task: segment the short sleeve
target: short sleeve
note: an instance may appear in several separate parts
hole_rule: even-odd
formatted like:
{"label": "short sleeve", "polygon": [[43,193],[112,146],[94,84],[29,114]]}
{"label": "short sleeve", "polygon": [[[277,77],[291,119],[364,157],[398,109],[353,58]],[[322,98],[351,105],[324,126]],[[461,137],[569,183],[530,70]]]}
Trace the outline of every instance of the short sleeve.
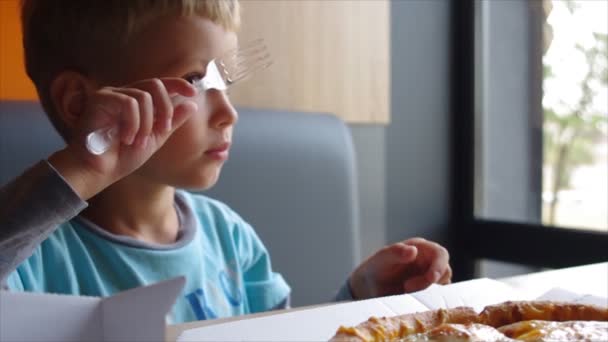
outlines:
{"label": "short sleeve", "polygon": [[283,302],[289,297],[291,290],[289,286],[281,275],[273,271],[269,253],[251,226],[243,221],[242,225],[234,237],[237,245],[244,281],[245,289],[251,313],[258,312],[267,311],[275,308]]}
{"label": "short sleeve", "polygon": [[245,281],[245,285],[250,309],[252,313],[273,310],[288,298],[291,290],[281,275],[273,272],[270,275],[267,280],[261,281]]}

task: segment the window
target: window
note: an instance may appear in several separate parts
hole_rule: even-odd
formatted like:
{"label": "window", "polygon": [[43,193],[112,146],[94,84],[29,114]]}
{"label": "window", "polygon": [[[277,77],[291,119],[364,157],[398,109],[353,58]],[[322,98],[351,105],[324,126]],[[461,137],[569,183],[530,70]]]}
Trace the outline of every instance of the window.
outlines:
{"label": "window", "polygon": [[603,1],[540,0],[498,1],[470,0],[454,3],[453,42],[453,161],[454,165],[452,222],[456,269],[470,277],[476,275],[476,261],[486,258],[541,267],[559,267],[608,260],[608,169],[607,33],[608,9]]}

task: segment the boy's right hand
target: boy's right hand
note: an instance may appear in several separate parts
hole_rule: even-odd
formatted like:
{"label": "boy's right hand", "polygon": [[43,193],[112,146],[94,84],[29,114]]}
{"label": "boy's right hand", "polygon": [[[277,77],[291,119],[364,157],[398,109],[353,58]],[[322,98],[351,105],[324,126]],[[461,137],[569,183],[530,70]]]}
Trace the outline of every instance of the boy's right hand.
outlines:
{"label": "boy's right hand", "polygon": [[[87,95],[84,103],[83,112],[67,147],[51,156],[48,160],[70,184],[83,200],[90,198],[111,184],[130,174],[142,165],[160,148],[173,132],[183,124],[198,109],[195,101],[184,101],[174,107],[169,94],[178,94],[188,98],[197,94],[196,89],[182,78],[163,78],[142,80],[121,88],[107,87],[101,88]],[[118,140],[108,151],[100,155],[93,155],[85,148],[85,139],[88,134],[102,127],[119,127]]]}

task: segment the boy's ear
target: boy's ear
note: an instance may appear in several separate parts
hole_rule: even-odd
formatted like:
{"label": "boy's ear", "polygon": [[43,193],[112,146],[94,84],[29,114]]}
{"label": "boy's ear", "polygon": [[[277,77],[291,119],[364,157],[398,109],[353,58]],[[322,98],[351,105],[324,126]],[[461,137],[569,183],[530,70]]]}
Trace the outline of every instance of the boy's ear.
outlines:
{"label": "boy's ear", "polygon": [[50,92],[54,107],[58,115],[68,128],[72,129],[77,126],[78,121],[83,114],[87,95],[87,90],[90,86],[90,81],[80,73],[72,71],[63,71],[51,82]]}

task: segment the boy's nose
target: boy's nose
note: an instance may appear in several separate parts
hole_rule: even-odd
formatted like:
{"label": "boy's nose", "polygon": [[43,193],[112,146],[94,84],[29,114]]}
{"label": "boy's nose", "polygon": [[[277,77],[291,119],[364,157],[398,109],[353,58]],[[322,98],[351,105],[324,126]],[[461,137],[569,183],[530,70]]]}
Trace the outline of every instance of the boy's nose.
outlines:
{"label": "boy's nose", "polygon": [[225,92],[217,90],[208,90],[207,96],[211,110],[210,113],[209,121],[210,126],[219,129],[234,125],[238,119],[238,114]]}

